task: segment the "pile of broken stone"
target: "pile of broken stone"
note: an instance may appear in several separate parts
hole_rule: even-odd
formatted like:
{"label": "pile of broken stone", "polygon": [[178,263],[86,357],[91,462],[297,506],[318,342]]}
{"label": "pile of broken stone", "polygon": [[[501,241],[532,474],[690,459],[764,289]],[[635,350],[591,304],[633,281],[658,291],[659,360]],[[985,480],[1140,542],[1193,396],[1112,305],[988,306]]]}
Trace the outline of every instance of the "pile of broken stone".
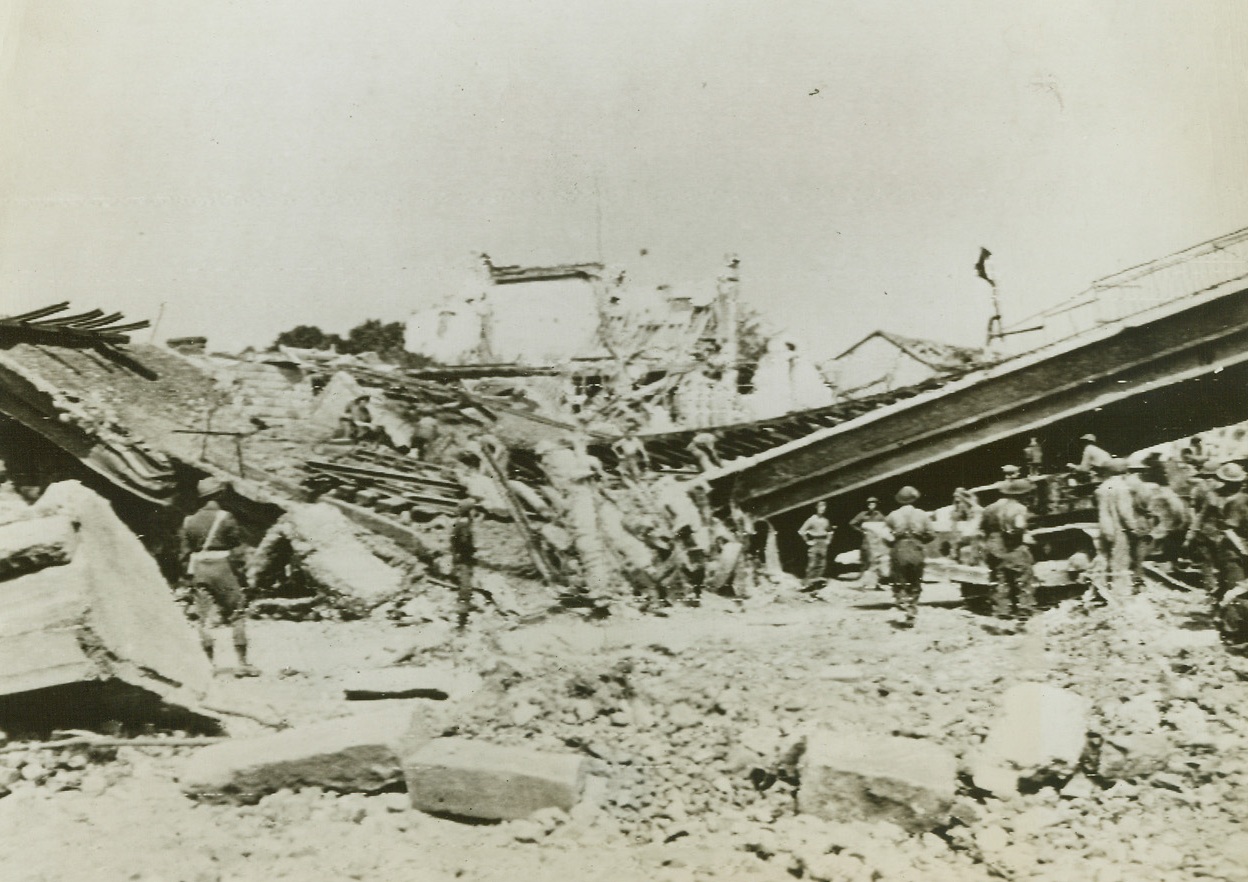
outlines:
{"label": "pile of broken stone", "polygon": [[[496,660],[525,656],[472,634],[422,654],[422,663],[370,671],[343,686],[346,699],[380,702],[380,709],[201,748],[178,762],[179,785],[196,801],[260,804],[264,811],[330,805],[333,812],[425,813],[493,825],[520,845],[644,844],[702,854],[720,871],[735,861],[789,879],[969,879],[994,877],[1109,882],[1189,875],[1232,880],[1248,875],[1248,838],[1236,813],[1248,778],[1246,667],[1223,652],[1211,630],[1174,626],[1200,611],[1200,598],[1157,591],[1092,611],[1070,604],[1040,616],[1029,627],[1057,661],[1042,679],[1021,682],[956,710],[944,732],[901,733],[768,724],[757,712],[763,701],[733,682],[730,646],[692,679],[673,669],[670,649],[607,658],[569,670],[558,654],[533,659],[522,673]],[[0,597],[4,605],[0,698],[90,681],[112,683],[194,710],[212,673],[149,557],[102,500],[75,484],[62,484],[0,526]],[[0,750],[0,780],[8,790],[98,790],[122,771],[104,755],[18,744]],[[1182,839],[1194,829],[1209,837],[1207,846]]]}

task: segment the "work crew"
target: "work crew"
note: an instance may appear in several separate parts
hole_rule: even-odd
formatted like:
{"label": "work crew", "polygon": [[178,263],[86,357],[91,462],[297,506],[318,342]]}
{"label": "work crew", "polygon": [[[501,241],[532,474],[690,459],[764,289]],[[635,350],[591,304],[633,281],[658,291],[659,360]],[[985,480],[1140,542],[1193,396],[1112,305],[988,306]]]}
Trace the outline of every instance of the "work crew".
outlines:
{"label": "work crew", "polygon": [[197,490],[201,505],[196,512],[184,519],[180,532],[181,559],[183,571],[191,584],[201,642],[210,660],[214,657],[215,644],[212,629],[219,624],[231,626],[235,650],[240,666],[235,673],[241,676],[256,674],[248,662],[248,641],[246,627],[247,603],[245,589],[246,550],[237,520],[234,515],[222,507],[221,501],[228,487],[220,480],[208,476],[199,482]]}
{"label": "work crew", "polygon": [[457,506],[457,515],[450,535],[450,545],[453,573],[457,594],[457,626],[459,631],[465,631],[471,609],[472,597],[475,587],[474,569],[476,562],[476,549],[474,524],[476,512],[480,509],[474,500],[464,500]]}
{"label": "work crew", "polygon": [[877,497],[872,496],[867,499],[865,509],[854,516],[849,522],[849,527],[861,534],[860,561],[862,568],[864,587],[874,589],[886,577],[885,566],[887,559],[887,546],[883,539],[886,533],[884,513],[879,510]]}
{"label": "work crew", "polygon": [[807,545],[807,562],[805,576],[805,588],[812,588],[824,579],[828,551],[834,532],[829,520],[826,516],[826,503],[821,501],[817,503],[813,514],[799,527],[798,534]]}
{"label": "work crew", "polygon": [[1023,621],[1035,612],[1035,590],[1034,559],[1026,540],[1030,512],[1021,500],[1034,490],[1034,485],[1024,478],[1003,481],[999,486],[1001,497],[985,508],[981,520],[981,527],[985,537],[984,548],[985,560],[990,574],[994,615],[1001,619]]}
{"label": "work crew", "polygon": [[932,539],[932,524],[929,514],[913,506],[920,497],[919,491],[911,486],[905,486],[895,496],[899,506],[884,519],[891,534],[890,545],[890,558],[891,580],[895,603],[903,615],[903,620],[896,624],[903,628],[912,628],[915,624],[925,562],[925,544]]}

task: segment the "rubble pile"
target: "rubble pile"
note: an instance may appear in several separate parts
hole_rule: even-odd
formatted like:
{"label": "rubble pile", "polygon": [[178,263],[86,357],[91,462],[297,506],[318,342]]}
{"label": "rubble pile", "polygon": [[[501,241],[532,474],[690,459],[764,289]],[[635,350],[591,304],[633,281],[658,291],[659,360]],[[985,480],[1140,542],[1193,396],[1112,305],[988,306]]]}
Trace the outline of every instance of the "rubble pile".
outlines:
{"label": "rubble pile", "polygon": [[0,797],[36,788],[44,788],[50,792],[77,791],[99,794],[124,771],[117,765],[117,748],[84,747],[77,749],[23,749],[19,743],[16,749],[0,749]]}

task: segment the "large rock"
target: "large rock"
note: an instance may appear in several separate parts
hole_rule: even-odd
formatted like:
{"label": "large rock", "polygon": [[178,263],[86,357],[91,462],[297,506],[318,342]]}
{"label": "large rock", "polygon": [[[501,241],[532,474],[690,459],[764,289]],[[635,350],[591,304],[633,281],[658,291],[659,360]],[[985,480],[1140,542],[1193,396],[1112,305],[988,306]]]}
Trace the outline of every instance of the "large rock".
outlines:
{"label": "large rock", "polygon": [[822,732],[809,735],[799,769],[798,808],[800,812],[832,820],[885,820],[915,833],[948,823],[956,788],[957,760],[951,753],[936,745],[908,738],[843,735]]}
{"label": "large rock", "polygon": [[1166,770],[1175,752],[1175,747],[1166,733],[1156,732],[1128,735],[1116,735],[1106,738],[1100,749],[1097,759],[1097,776],[1111,780],[1140,778]]}
{"label": "large rock", "polygon": [[1086,744],[1090,709],[1088,700],[1072,691],[1039,683],[1029,682],[1014,686],[1004,694],[999,713],[984,743],[972,762],[972,776],[976,786],[998,795],[1012,795],[1023,783],[1059,782],[1069,778],[1077,769]]}
{"label": "large rock", "polygon": [[[53,484],[29,513],[48,532],[62,531],[68,521],[76,538],[55,542],[68,550],[76,540],[77,548],[69,562],[0,582],[0,717],[38,713],[45,724],[71,722],[103,713],[118,714],[117,699],[124,694],[126,707],[135,711],[149,700],[193,708],[211,684],[212,668],[194,631],[180,611],[156,563],[105,500],[75,481]],[[73,700],[52,698],[45,690],[70,688]]]}
{"label": "large rock", "polygon": [[328,504],[290,504],[285,514],[268,532],[257,551],[258,560],[269,554],[269,550],[287,542],[306,578],[324,596],[338,606],[363,613],[396,596],[406,587],[403,572],[378,559],[356,535],[356,528],[340,510]]}
{"label": "large rock", "polygon": [[520,748],[504,747],[458,738],[440,738],[429,742],[404,757],[404,769],[412,805],[421,811],[490,820],[507,820],[525,817],[544,808],[571,809],[580,798],[586,772],[584,758],[576,755],[542,753]]}
{"label": "large rock", "polygon": [[7,579],[48,567],[67,563],[73,556],[78,540],[77,531],[72,520],[63,514],[41,517],[29,517],[0,525],[0,579]]}
{"label": "large rock", "polygon": [[224,742],[199,750],[183,767],[179,776],[184,793],[212,801],[256,802],[261,796],[283,789],[315,787],[342,792],[375,792],[403,781],[401,755],[421,742],[410,709],[389,707],[385,710],[325,721],[269,735]]}

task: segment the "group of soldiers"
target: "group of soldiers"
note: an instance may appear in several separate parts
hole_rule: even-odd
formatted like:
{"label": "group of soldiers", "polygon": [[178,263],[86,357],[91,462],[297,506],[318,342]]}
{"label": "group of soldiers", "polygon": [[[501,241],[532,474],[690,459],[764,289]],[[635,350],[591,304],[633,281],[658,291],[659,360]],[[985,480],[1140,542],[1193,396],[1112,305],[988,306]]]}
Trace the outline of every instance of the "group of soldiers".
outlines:
{"label": "group of soldiers", "polygon": [[[1036,609],[1035,545],[1028,527],[1037,513],[1051,511],[1060,490],[1087,494],[1096,513],[1095,559],[1079,552],[1067,561],[1069,578],[1087,585],[1086,600],[1091,604],[1107,604],[1121,584],[1136,592],[1143,585],[1145,559],[1199,571],[1201,585],[1211,598],[1222,633],[1232,641],[1248,641],[1248,585],[1245,581],[1248,552],[1248,475],[1239,463],[1206,459],[1198,439],[1193,439],[1178,458],[1164,463],[1158,454],[1121,459],[1100,448],[1094,434],[1081,437],[1083,448],[1079,463],[1069,463],[1066,476],[1042,476],[1042,450],[1034,437],[1024,452],[1027,475],[1018,466],[1005,466],[995,502],[981,508],[973,493],[959,487],[951,505],[938,519],[916,507],[920,492],[905,486],[896,496],[897,507],[886,516],[874,496],[848,526],[861,536],[861,562],[867,586],[887,578],[902,617],[897,626],[907,628],[914,624],[926,550],[933,541],[944,536],[943,553],[962,564],[982,564],[988,568],[993,615],[1008,622],[1027,620]],[[797,531],[807,547],[806,587],[821,585],[834,532],[822,502]]]}
{"label": "group of soldiers", "polygon": [[[915,505],[922,495],[913,486],[905,486],[896,495],[897,507],[886,516],[878,507],[879,500],[875,497],[869,498],[866,509],[851,519],[850,526],[863,535],[862,558],[865,574],[878,573],[882,562],[881,544],[887,547],[888,575],[896,604],[902,615],[897,627],[912,628],[915,624],[928,544],[936,536],[932,516]],[[816,505],[815,513],[802,524],[798,531],[808,550],[806,586],[812,588],[818,585],[826,569],[828,550],[835,531],[826,515],[826,504],[821,502]]]}

